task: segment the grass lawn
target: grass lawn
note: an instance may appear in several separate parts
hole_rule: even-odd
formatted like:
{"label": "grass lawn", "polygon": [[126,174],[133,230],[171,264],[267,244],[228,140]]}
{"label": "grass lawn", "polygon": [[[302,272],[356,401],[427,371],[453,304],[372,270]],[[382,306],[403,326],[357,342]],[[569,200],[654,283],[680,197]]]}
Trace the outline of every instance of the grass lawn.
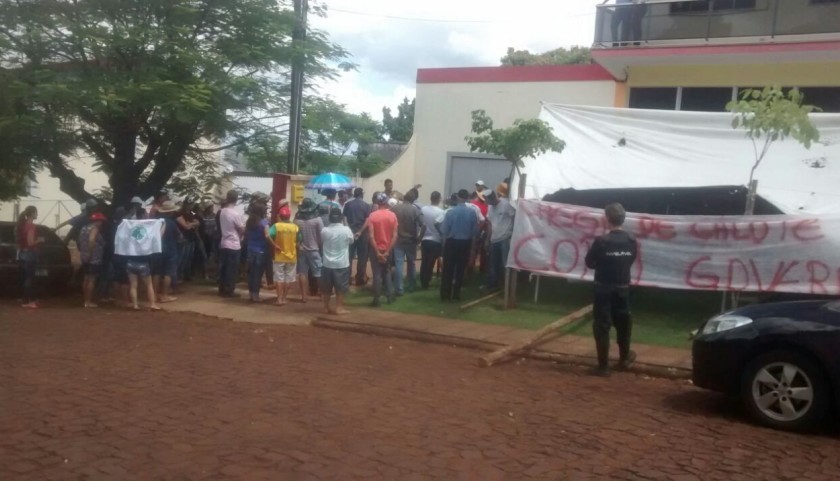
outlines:
{"label": "grass lawn", "polygon": [[[462,312],[458,306],[485,295],[477,287],[471,284],[462,289],[461,303],[441,303],[436,279],[428,291],[419,290],[413,293],[407,293],[391,305],[383,304],[382,309],[391,311],[433,316],[529,329],[537,329],[591,302],[591,284],[571,282],[561,279],[542,278],[540,284],[539,301],[534,303],[534,282],[530,283],[523,277],[520,281],[517,309],[508,311],[502,310],[503,300],[501,295]],[[690,348],[689,333],[704,320],[718,312],[720,303],[720,294],[715,293],[643,288],[635,288],[630,295],[634,322],[633,339],[637,343],[683,348]],[[349,294],[347,305],[363,307],[368,305],[372,295],[368,289]],[[591,335],[591,317],[566,327],[567,332],[583,335]]]}

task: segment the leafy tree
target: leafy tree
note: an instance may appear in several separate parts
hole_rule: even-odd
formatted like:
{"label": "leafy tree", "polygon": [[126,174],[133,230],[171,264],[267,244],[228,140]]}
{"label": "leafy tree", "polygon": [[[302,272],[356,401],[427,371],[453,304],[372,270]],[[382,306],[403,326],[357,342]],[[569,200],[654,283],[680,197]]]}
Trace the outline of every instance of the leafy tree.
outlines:
{"label": "leafy tree", "polygon": [[415,99],[409,102],[407,96],[397,108],[397,116],[393,117],[390,107],[383,107],[383,126],[389,140],[393,142],[408,142],[413,134],[414,127]]}
{"label": "leafy tree", "polygon": [[495,128],[492,120],[484,110],[474,110],[472,114],[472,135],[465,138],[472,152],[481,152],[501,156],[510,161],[522,180],[520,168],[524,167],[523,159],[532,157],[549,151],[562,152],[565,146],[565,142],[555,136],[550,127],[545,121],[538,119],[516,119],[510,128]]}
{"label": "leafy tree", "polygon": [[254,137],[283,131],[287,108],[289,67],[294,59],[304,57],[309,78],[333,75],[329,65],[342,61],[347,53],[327,40],[324,34],[313,30],[298,48],[291,43],[295,20],[287,0],[45,0],[24,0],[0,3],[0,64],[12,78],[0,90],[10,89],[21,102],[14,116],[1,112],[0,125],[11,123],[25,131],[18,146],[36,163],[60,179],[61,189],[79,202],[89,197],[84,180],[74,173],[74,155],[87,154],[95,159],[97,167],[109,175],[115,203],[125,204],[135,194],[145,198],[166,185],[174,175],[189,175],[193,168],[205,169],[201,156],[223,151],[225,141],[235,145]]}
{"label": "leafy tree", "polygon": [[[355,174],[357,169],[363,174],[375,173],[379,165],[374,159],[369,159],[368,146],[382,139],[382,125],[367,114],[355,114],[347,112],[345,105],[337,103],[333,100],[310,97],[304,103],[302,121],[301,171],[312,174],[327,171]],[[256,171],[265,173],[283,171],[285,167],[285,138],[278,136],[257,138],[247,144],[246,155],[249,166]]]}
{"label": "leafy tree", "polygon": [[749,179],[749,192],[745,211],[746,215],[753,215],[758,182],[754,179],[755,173],[774,142],[791,137],[810,150],[811,143],[819,141],[819,131],[807,116],[817,108],[810,105],[803,105],[804,98],[801,92],[796,88],[785,91],[778,87],[767,87],[763,89],[747,89],[740,93],[740,100],[733,100],[726,105],[727,110],[735,114],[731,124],[734,129],[743,128],[753,145],[755,156]]}
{"label": "leafy tree", "polygon": [[590,48],[582,46],[573,46],[568,49],[564,48],[560,48],[537,54],[533,54],[527,50],[516,50],[510,46],[508,49],[506,55],[501,58],[501,65],[506,66],[547,65],[588,64],[592,62]]}
{"label": "leafy tree", "polygon": [[[0,201],[11,200],[25,194],[28,181],[33,176],[32,165],[25,151],[21,146],[37,140],[23,137],[34,125],[28,126],[22,122],[27,119],[22,116],[18,116],[15,99],[12,98],[12,92],[8,89],[0,88],[0,147],[0,189]],[[7,74],[0,69],[0,85],[8,85]]]}

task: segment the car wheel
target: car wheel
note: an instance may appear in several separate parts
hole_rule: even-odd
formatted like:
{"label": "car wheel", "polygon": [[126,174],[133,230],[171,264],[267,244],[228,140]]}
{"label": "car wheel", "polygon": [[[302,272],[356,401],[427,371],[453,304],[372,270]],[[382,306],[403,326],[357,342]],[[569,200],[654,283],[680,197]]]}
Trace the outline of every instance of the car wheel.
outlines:
{"label": "car wheel", "polygon": [[812,426],[824,417],[829,401],[828,386],[819,367],[807,357],[792,351],[773,351],[758,356],[749,363],[742,378],[741,397],[749,413],[760,423],[773,428],[788,430],[802,430]]}

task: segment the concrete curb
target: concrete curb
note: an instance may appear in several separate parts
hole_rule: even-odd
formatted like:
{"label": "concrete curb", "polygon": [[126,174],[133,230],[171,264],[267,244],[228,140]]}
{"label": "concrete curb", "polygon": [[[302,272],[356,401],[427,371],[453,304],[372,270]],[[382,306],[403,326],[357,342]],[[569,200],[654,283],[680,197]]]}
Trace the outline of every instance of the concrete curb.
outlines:
{"label": "concrete curb", "polygon": [[[402,328],[389,327],[369,324],[337,320],[333,318],[319,316],[310,322],[310,326],[343,331],[423,342],[448,345],[484,351],[493,351],[505,346],[501,344],[456,336],[439,334]],[[682,380],[691,378],[691,371],[687,369],[636,362],[629,372],[654,377]],[[589,366],[596,366],[596,360],[592,357],[558,353],[536,349],[524,353],[518,357],[569,364]]]}

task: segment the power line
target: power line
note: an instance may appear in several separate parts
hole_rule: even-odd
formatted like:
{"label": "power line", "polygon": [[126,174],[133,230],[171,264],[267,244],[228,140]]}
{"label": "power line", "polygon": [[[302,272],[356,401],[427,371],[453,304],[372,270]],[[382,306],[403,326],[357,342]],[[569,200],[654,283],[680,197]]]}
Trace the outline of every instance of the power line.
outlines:
{"label": "power line", "polygon": [[[335,12],[353,15],[390,19],[395,20],[440,23],[469,24],[482,24],[505,23],[510,23],[512,19],[498,20],[468,20],[446,19],[438,19],[419,17],[412,17],[366,12],[348,10],[336,8],[329,8],[328,12]],[[572,18],[596,15],[593,12],[568,15],[566,17]],[[523,23],[533,21],[530,19],[522,19]]]}

